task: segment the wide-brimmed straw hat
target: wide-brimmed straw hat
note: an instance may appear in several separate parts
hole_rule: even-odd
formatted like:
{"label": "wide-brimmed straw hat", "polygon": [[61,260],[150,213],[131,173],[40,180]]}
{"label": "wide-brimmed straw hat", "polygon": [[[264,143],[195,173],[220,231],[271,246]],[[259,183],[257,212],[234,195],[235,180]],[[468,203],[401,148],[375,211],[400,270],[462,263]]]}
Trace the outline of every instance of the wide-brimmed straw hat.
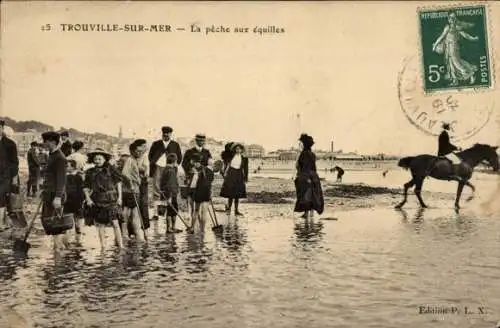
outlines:
{"label": "wide-brimmed straw hat", "polygon": [[231,151],[233,151],[238,147],[239,147],[243,150],[245,150],[245,148],[243,144],[238,142],[234,142],[231,146]]}
{"label": "wide-brimmed straw hat", "polygon": [[101,148],[96,148],[95,150],[88,153],[87,156],[90,162],[93,162],[94,157],[98,155],[102,155],[108,162],[112,157],[112,155]]}

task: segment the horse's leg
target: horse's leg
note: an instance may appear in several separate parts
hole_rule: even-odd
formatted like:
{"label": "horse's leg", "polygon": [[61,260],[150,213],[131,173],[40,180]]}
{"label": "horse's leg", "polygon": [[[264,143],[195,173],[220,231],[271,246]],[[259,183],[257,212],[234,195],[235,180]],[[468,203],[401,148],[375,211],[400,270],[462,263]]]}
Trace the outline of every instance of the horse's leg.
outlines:
{"label": "horse's leg", "polygon": [[456,199],[455,204],[455,209],[458,210],[460,208],[459,203],[460,198],[464,187],[465,183],[464,181],[460,181],[458,184]]}
{"label": "horse's leg", "polygon": [[408,190],[409,189],[415,185],[415,177],[413,176],[411,180],[404,184],[404,198],[402,202],[395,206],[397,207],[394,207],[398,209],[403,207],[407,200],[407,196]]}
{"label": "horse's leg", "polygon": [[416,180],[416,184],[415,193],[422,208],[427,208],[427,206],[423,201],[421,195],[421,191],[424,180],[424,177],[418,177]]}
{"label": "horse's leg", "polygon": [[465,181],[465,185],[466,185],[472,189],[472,194],[468,197],[466,201],[468,202],[472,200],[474,198],[475,194],[475,189],[474,185],[472,185],[469,181]]}

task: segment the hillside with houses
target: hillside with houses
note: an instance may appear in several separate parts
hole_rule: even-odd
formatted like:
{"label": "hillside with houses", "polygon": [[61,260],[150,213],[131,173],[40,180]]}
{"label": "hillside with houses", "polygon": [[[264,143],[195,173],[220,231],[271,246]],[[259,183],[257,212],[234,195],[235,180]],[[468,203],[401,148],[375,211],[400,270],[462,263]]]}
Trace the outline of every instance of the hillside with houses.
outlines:
{"label": "hillside with houses", "polygon": [[[112,153],[117,157],[121,154],[128,153],[128,146],[134,139],[123,137],[122,130],[118,126],[116,136],[99,133],[100,132],[90,133],[83,132],[72,128],[61,127],[57,129],[47,124],[36,121],[17,121],[7,117],[0,117],[0,119],[5,120],[7,126],[11,127],[14,131],[12,138],[17,144],[20,155],[24,155],[29,148],[32,141],[41,142],[41,133],[48,131],[60,131],[65,130],[69,132],[71,140],[79,140],[84,142],[86,151],[96,148],[102,148]],[[328,151],[317,149],[315,152],[318,159],[322,160],[359,161],[374,160],[381,161],[398,159],[398,157],[385,154],[365,155],[361,155],[354,152],[345,152],[342,150],[332,150]],[[267,152],[262,145],[254,144],[245,144],[246,152],[247,156],[251,158],[260,158],[270,160],[285,161],[296,160],[300,152],[297,148],[280,149]],[[207,135],[206,144],[206,148],[210,150],[214,157],[218,158],[223,150],[225,145],[230,140],[217,140]],[[183,150],[190,148],[194,146],[194,138],[190,137],[175,137]],[[153,142],[156,138],[146,138],[149,143]]]}

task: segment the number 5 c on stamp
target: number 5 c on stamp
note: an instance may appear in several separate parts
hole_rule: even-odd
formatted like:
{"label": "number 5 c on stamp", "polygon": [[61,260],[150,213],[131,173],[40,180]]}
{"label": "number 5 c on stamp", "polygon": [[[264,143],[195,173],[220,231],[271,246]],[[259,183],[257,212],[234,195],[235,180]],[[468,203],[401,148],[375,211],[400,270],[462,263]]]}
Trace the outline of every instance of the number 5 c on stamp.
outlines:
{"label": "number 5 c on stamp", "polygon": [[424,10],[419,10],[420,36],[422,55],[424,91],[428,93],[444,90],[450,90],[488,88],[492,87],[492,71],[488,48],[487,21],[485,6],[471,6],[467,7],[457,7],[444,9]]}

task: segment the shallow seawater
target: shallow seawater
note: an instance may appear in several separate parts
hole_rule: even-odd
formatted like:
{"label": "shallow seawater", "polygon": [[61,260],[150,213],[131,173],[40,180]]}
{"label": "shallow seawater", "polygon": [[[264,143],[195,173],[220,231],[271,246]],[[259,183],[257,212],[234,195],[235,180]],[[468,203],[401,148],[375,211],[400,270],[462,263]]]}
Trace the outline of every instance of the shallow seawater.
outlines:
{"label": "shallow seawater", "polygon": [[[77,240],[73,236],[71,249],[62,256],[55,256],[50,238],[37,230],[30,240],[32,247],[26,259],[12,253],[12,243],[3,232],[0,239],[0,314],[15,313],[27,319],[36,327],[160,327],[192,328],[233,327],[322,327],[493,327],[500,319],[500,221],[498,216],[484,216],[479,209],[481,196],[493,180],[477,176],[478,200],[465,204],[458,215],[449,201],[428,194],[426,201],[433,207],[425,210],[418,209],[414,196],[410,194],[407,209],[399,211],[387,206],[349,211],[328,207],[325,214],[311,221],[295,218],[290,205],[242,204],[246,217],[238,219],[217,213],[225,228],[223,234],[214,234],[208,226],[204,235],[188,235],[184,233],[166,236],[164,222],[152,226],[147,245],[137,245],[131,240],[124,255],[116,252],[112,239],[112,229],[108,231],[106,248],[101,251],[94,227],[86,227],[84,236]],[[440,307],[458,307],[460,314],[419,314],[419,306]],[[479,314],[477,307],[484,307],[488,314]],[[477,313],[464,314],[465,307]]]}

